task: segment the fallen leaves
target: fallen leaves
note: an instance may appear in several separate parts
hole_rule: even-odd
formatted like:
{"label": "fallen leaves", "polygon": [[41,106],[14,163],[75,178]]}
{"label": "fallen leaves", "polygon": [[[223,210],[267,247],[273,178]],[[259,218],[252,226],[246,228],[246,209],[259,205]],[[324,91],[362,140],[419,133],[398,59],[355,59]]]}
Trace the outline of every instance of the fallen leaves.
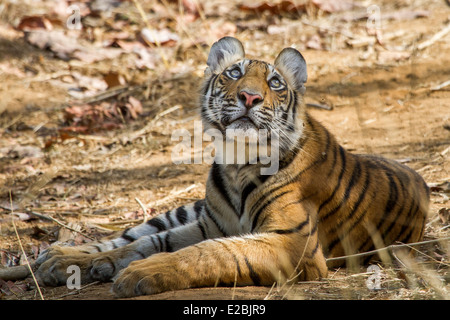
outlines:
{"label": "fallen leaves", "polygon": [[78,42],[77,37],[72,35],[74,33],[64,32],[58,29],[46,32],[33,32],[27,33],[26,37],[27,41],[41,49],[46,49],[52,51],[58,58],[66,60],[75,58],[83,61],[87,63],[91,63],[96,61],[115,58],[122,53],[122,50],[115,48],[105,48],[92,46],[82,45]]}
{"label": "fallen leaves", "polygon": [[49,19],[47,17],[43,16],[26,16],[21,19],[21,20],[16,28],[18,30],[27,32],[39,30],[51,30],[53,29],[53,25]]}
{"label": "fallen leaves", "polygon": [[304,11],[306,7],[305,4],[297,4],[292,1],[286,0],[282,0],[284,1],[279,1],[275,2],[271,1],[263,1],[258,3],[248,4],[242,4],[238,7],[244,11],[249,11],[257,13],[268,12],[272,14],[291,13],[300,11]]}
{"label": "fallen leaves", "polygon": [[302,2],[286,0],[282,0],[280,1],[264,1],[256,3],[250,4],[241,4],[239,8],[245,11],[250,11],[258,13],[267,12],[271,14],[277,15],[285,13],[297,13],[306,12],[308,8],[308,5],[325,12],[330,13],[348,10],[352,9],[354,5],[353,1],[345,0],[313,0],[308,4],[306,2]]}
{"label": "fallen leaves", "polygon": [[180,39],[178,35],[175,33],[166,28],[159,30],[152,30],[148,28],[143,28],[141,32],[141,35],[146,42],[149,43],[160,46],[161,45],[172,46],[176,44]]}
{"label": "fallen leaves", "polygon": [[64,131],[83,133],[89,133],[104,130],[110,130],[120,128],[125,121],[132,120],[136,120],[143,110],[141,101],[131,96],[130,95],[126,101],[101,102],[100,104],[94,104],[74,105],[64,109],[64,115],[66,122],[71,125],[61,129]]}

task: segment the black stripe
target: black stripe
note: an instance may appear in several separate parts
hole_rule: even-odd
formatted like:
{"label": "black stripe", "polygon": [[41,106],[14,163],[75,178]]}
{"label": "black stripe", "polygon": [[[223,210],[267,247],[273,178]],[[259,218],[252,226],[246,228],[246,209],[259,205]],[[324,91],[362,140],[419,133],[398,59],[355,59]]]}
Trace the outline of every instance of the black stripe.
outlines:
{"label": "black stripe", "polygon": [[287,191],[285,191],[278,194],[269,200],[265,202],[253,216],[252,231],[252,233],[255,229],[260,215],[269,205],[282,196],[292,191],[289,190]]}
{"label": "black stripe", "polygon": [[293,115],[292,114],[292,119],[296,119],[296,116],[298,104],[298,97],[296,92],[294,92],[294,101],[292,113]]}
{"label": "black stripe", "polygon": [[[389,200],[386,206],[386,211],[383,215],[382,220],[378,223],[382,225],[376,229],[381,231],[383,240],[390,234],[394,228],[399,222],[399,218],[403,216],[407,212],[404,212],[407,207],[407,199],[409,198],[405,193],[405,186],[402,181],[397,175],[396,177],[400,185],[400,188],[397,188],[395,182],[392,178],[389,178],[391,187],[391,183],[395,187],[395,191],[393,197],[390,193],[389,199],[393,198],[394,203],[391,204],[392,207],[389,206]],[[390,177],[390,174],[393,178],[396,172],[391,172],[392,168],[386,168],[386,174]],[[384,225],[390,221],[392,221],[385,230]],[[400,204],[399,199],[403,200]],[[414,201],[414,197],[412,200]]]}
{"label": "black stripe", "polygon": [[159,216],[157,217],[156,217],[147,221],[147,225],[148,224],[156,228],[157,228],[158,232],[160,232],[166,230],[166,226],[161,220]]}
{"label": "black stripe", "polygon": [[159,234],[157,234],[155,235],[158,240],[160,251],[163,251],[163,243],[161,237],[161,235]]}
{"label": "black stripe", "polygon": [[274,232],[278,234],[289,234],[301,231],[302,228],[309,224],[309,216],[308,219],[307,219],[299,224],[299,225],[294,228],[288,229],[284,229],[274,230],[270,232]]}
{"label": "black stripe", "polygon": [[205,204],[205,200],[203,199],[201,200],[199,200],[194,203],[194,211],[196,214],[196,219],[198,219],[200,215]]}
{"label": "black stripe", "polygon": [[235,210],[235,208],[231,202],[230,198],[224,183],[224,178],[223,180],[221,169],[219,165],[214,162],[212,165],[211,172],[210,174],[212,178],[212,180],[214,184],[218,190],[217,193],[220,194],[230,208]]}
{"label": "black stripe", "polygon": [[[325,133],[326,138],[325,147],[322,153],[316,153],[320,156],[306,168],[296,174],[296,176],[291,180],[299,180],[302,174],[312,169],[318,165],[325,162],[327,159],[327,152],[329,148],[331,142],[331,138],[329,132],[325,129],[323,129]],[[312,128],[311,130],[315,132],[314,126],[310,120],[311,119],[307,118],[307,122]],[[303,138],[303,144],[304,144],[308,137],[308,136],[305,138]],[[342,150],[342,152],[346,152],[340,146],[339,146]],[[345,161],[343,163],[345,166]]]}
{"label": "black stripe", "polygon": [[122,233],[121,237],[126,240],[130,242],[134,242],[136,239],[133,237],[127,234],[130,230],[132,228],[128,228]]}
{"label": "black stripe", "polygon": [[[332,162],[330,166],[330,170],[327,175],[328,178],[335,172],[336,168],[335,168],[337,160],[337,150],[339,149],[339,145],[337,144],[335,144],[333,150],[333,158]],[[328,155],[328,152],[327,153]]]}
{"label": "black stripe", "polygon": [[175,225],[173,220],[172,219],[171,214],[171,210],[170,210],[166,212],[165,215],[166,219],[169,221],[169,225],[171,228],[175,226],[173,225]]}
{"label": "black stripe", "polygon": [[338,190],[341,185],[342,180],[346,167],[346,160],[345,151],[340,145],[339,147],[339,152],[342,163],[341,164],[341,170],[338,177],[338,180],[334,189],[330,196],[324,202],[323,201],[319,207],[318,212],[320,213],[324,206],[331,202],[335,196]]}
{"label": "black stripe", "polygon": [[251,279],[256,286],[259,286],[260,284],[260,279],[258,275],[254,270],[252,266],[248,260],[246,256],[245,258],[245,262],[249,270],[249,274]]}
{"label": "black stripe", "polygon": [[170,243],[170,232],[169,232],[166,234],[165,241],[166,252],[172,252],[173,250],[173,249]]}
{"label": "black stripe", "polygon": [[359,179],[361,175],[361,167],[360,162],[356,162],[356,163],[351,179],[348,184],[343,197],[338,205],[333,209],[326,214],[322,216],[321,220],[324,220],[330,217],[340,210],[343,205],[343,204],[347,202],[353,188]]}
{"label": "black stripe", "polygon": [[236,256],[232,251],[226,244],[221,241],[216,240],[212,240],[215,241],[217,243],[218,243],[223,246],[226,251],[232,256],[237,268],[238,276],[241,277],[242,277],[241,269],[240,264]]}
{"label": "black stripe", "polygon": [[140,257],[141,255],[141,259],[145,259],[147,256],[145,254],[138,250],[133,251],[136,252]]}
{"label": "black stripe", "polygon": [[155,241],[154,236],[150,236],[151,242],[152,240],[153,247],[159,251],[161,251],[161,248],[158,248],[157,243]]}
{"label": "black stripe", "polygon": [[205,230],[200,221],[199,220],[197,224],[199,229],[200,229],[203,239],[207,239],[207,236]]}
{"label": "black stripe", "polygon": [[245,186],[245,187],[242,192],[240,206],[240,218],[243,214],[245,209],[245,206],[246,200],[248,196],[256,187],[256,185],[252,182]]}
{"label": "black stripe", "polygon": [[[410,220],[412,219],[416,220],[418,215],[417,214],[420,208],[419,203],[420,202],[416,201],[413,197],[413,204],[411,204],[411,207],[402,225],[401,231],[399,233],[396,238],[397,241],[407,242],[407,241],[415,228],[414,222]],[[407,228],[411,228],[411,229],[407,236],[403,236],[403,234],[409,229]]]}
{"label": "black stripe", "polygon": [[[364,199],[365,199],[367,194],[367,190],[370,184],[370,174],[369,176],[370,171],[366,171],[366,175],[364,185],[356,202],[352,207],[353,207],[352,211],[344,218],[346,219],[339,222],[327,232],[334,231],[341,229],[343,224],[353,218],[354,214],[355,215]],[[367,212],[367,210],[365,210],[352,225],[350,228],[345,228],[346,235],[348,235],[359,222],[365,215]],[[329,249],[332,250],[332,246],[330,246]]]}
{"label": "black stripe", "polygon": [[186,211],[184,206],[182,206],[176,209],[176,216],[178,221],[183,225],[187,222],[187,211]]}
{"label": "black stripe", "polygon": [[316,253],[317,253],[320,246],[320,243],[318,237],[317,238],[316,244],[314,248],[311,252],[311,255],[308,256],[308,258],[313,258]]}
{"label": "black stripe", "polygon": [[219,223],[218,221],[211,212],[208,207],[209,206],[205,206],[205,210],[206,214],[213,222],[216,226],[219,231],[223,234],[223,236],[227,237],[228,236],[226,232],[225,232],[223,228]]}

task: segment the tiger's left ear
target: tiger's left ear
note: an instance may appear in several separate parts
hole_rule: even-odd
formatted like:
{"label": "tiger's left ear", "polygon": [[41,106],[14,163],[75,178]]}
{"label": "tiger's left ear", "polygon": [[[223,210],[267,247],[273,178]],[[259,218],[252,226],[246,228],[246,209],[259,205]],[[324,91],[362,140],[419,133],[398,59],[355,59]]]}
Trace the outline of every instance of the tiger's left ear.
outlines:
{"label": "tiger's left ear", "polygon": [[213,44],[210,50],[207,62],[208,67],[205,72],[221,73],[226,67],[239,60],[244,58],[245,52],[242,43],[238,39],[231,37],[223,37],[218,41]]}
{"label": "tiger's left ear", "polygon": [[303,95],[306,89],[304,85],[307,80],[307,71],[305,59],[303,57],[300,52],[293,48],[284,48],[280,53],[276,59],[274,65],[294,88]]}

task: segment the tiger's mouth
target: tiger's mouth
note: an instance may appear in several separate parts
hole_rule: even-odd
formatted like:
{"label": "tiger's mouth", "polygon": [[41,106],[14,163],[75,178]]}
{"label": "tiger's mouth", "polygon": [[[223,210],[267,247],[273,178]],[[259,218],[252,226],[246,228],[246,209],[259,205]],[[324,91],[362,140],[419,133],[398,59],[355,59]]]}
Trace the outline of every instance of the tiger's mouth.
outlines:
{"label": "tiger's mouth", "polygon": [[230,129],[239,130],[245,132],[251,130],[258,130],[259,128],[256,124],[248,115],[244,115],[231,121],[226,125],[226,130]]}

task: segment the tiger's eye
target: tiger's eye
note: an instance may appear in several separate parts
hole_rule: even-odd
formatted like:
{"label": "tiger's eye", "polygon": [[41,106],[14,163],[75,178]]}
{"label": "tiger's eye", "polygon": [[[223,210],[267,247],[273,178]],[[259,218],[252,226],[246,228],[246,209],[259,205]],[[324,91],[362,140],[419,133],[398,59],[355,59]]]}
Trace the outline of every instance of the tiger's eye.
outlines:
{"label": "tiger's eye", "polygon": [[271,87],[275,89],[279,88],[283,85],[282,84],[278,78],[275,77],[271,79],[269,81],[270,88]]}
{"label": "tiger's eye", "polygon": [[234,69],[229,72],[229,74],[231,77],[236,79],[241,77],[241,71],[238,69],[236,68]]}

